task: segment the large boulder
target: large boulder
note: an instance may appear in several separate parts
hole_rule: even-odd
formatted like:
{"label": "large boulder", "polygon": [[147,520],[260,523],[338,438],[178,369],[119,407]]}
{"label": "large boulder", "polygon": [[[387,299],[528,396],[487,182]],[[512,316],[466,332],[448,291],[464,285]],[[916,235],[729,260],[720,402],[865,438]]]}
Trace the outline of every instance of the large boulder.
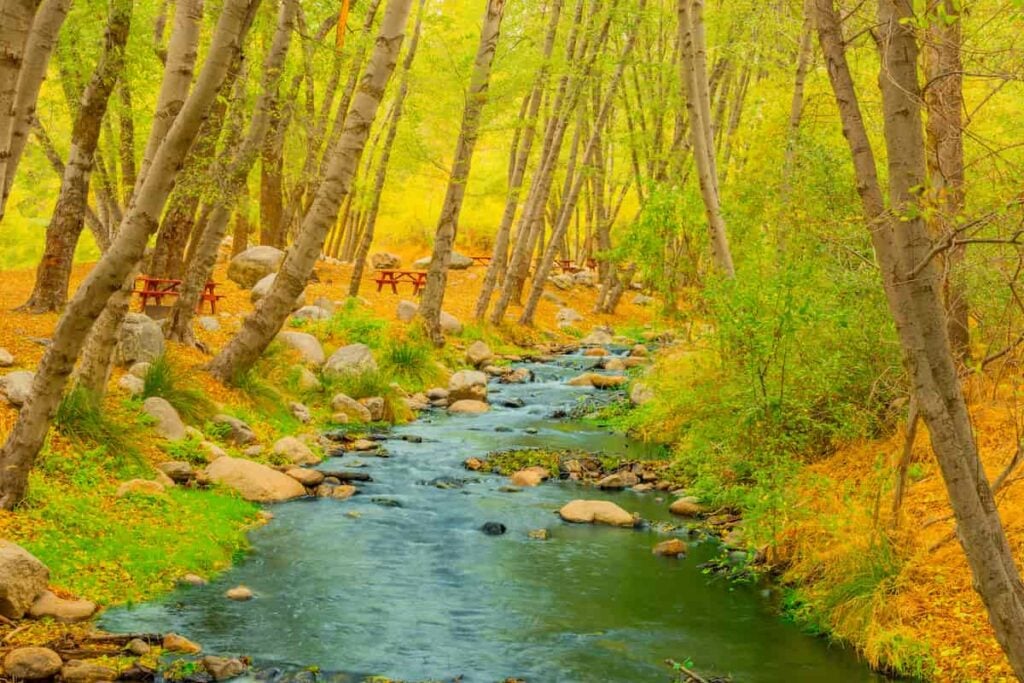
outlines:
{"label": "large boulder", "polygon": [[313,335],[301,332],[285,331],[278,334],[277,339],[287,346],[297,351],[304,361],[315,366],[320,366],[325,362],[326,356],[321,344]]}
{"label": "large boulder", "polygon": [[185,426],[174,407],[166,399],[159,397],[149,397],[143,403],[143,411],[155,420],[154,428],[158,435],[170,441],[179,441],[186,438],[186,431]]}
{"label": "large boulder", "polygon": [[221,484],[238,492],[244,499],[255,502],[281,502],[304,496],[306,492],[302,484],[286,474],[264,465],[244,459],[227,456],[218,458],[205,469],[206,475],[212,481]]}
{"label": "large boulder", "polygon": [[372,421],[372,414],[369,408],[357,401],[344,394],[338,394],[333,397],[331,404],[332,410],[336,414],[341,414],[346,416],[350,421],[366,423]]}
{"label": "large boulder", "polygon": [[292,436],[287,436],[277,441],[273,447],[273,453],[287,460],[290,464],[297,465],[312,465],[320,462],[320,458],[305,444],[297,438]]}
{"label": "large boulder", "polygon": [[114,352],[114,361],[121,366],[129,366],[138,362],[152,362],[164,353],[165,347],[163,331],[160,324],[142,313],[127,313],[118,334],[118,340]]}
{"label": "large boulder", "polygon": [[377,270],[388,270],[401,268],[402,263],[400,257],[395,254],[387,252],[382,252],[371,255],[371,261],[372,267]]}
{"label": "large boulder", "polygon": [[43,563],[19,546],[8,541],[0,540],[0,615],[10,619],[18,619],[25,615],[39,596],[47,589],[49,578],[49,570]]}
{"label": "large boulder", "polygon": [[233,257],[228,268],[227,277],[244,289],[250,289],[266,276],[277,271],[284,259],[285,253],[279,249],[269,246],[254,246]]}
{"label": "large boulder", "polygon": [[396,307],[396,317],[402,322],[411,322],[415,317],[418,310],[417,304],[411,301],[405,300],[401,300]]}
{"label": "large boulder", "polygon": [[444,311],[441,311],[439,319],[440,328],[444,334],[455,335],[462,334],[463,326],[460,320],[452,315]]}
{"label": "large boulder", "polygon": [[578,499],[572,501],[561,508],[559,514],[563,520],[575,523],[591,523],[625,527],[634,527],[637,523],[637,519],[631,514],[612,502],[600,500],[586,500]]}
{"label": "large boulder", "polygon": [[485,373],[473,370],[463,370],[453,374],[449,381],[448,392],[448,400],[453,403],[462,400],[487,401],[487,385],[488,379]]}
{"label": "large boulder", "polygon": [[[252,288],[250,295],[251,302],[256,305],[270,293],[276,279],[276,273],[271,273],[260,279]],[[305,288],[297,297],[293,305],[292,310],[298,310],[303,308],[306,300]]]}
{"label": "large boulder", "polygon": [[16,680],[34,680],[49,679],[61,671],[62,661],[57,653],[47,648],[39,647],[21,647],[13,650],[6,655],[3,660],[4,673],[10,678]]}
{"label": "large boulder", "polygon": [[29,371],[16,371],[7,374],[0,378],[0,392],[10,404],[17,407],[23,405],[30,395],[32,386],[34,379],[34,373]]}
{"label": "large boulder", "polygon": [[42,595],[33,603],[29,611],[29,615],[34,618],[50,618],[61,623],[75,623],[87,620],[94,614],[97,608],[96,604],[87,600],[70,600],[61,598],[49,591],[44,591]]}
{"label": "large boulder", "polygon": [[62,683],[99,683],[103,681],[112,681],[117,680],[119,674],[116,670],[99,664],[77,660],[70,660],[61,670]]}
{"label": "large boulder", "polygon": [[[474,261],[470,258],[457,252],[452,252],[449,262],[449,270],[465,270],[473,266]],[[432,259],[431,255],[417,260],[412,265],[418,269],[426,269],[431,265]]]}
{"label": "large boulder", "polygon": [[493,354],[490,348],[485,342],[479,340],[472,343],[466,351],[466,361],[474,367],[479,367],[489,361],[493,358]]}
{"label": "large boulder", "polygon": [[324,367],[325,373],[333,375],[358,374],[375,371],[378,367],[371,350],[364,344],[358,343],[341,347],[328,358]]}

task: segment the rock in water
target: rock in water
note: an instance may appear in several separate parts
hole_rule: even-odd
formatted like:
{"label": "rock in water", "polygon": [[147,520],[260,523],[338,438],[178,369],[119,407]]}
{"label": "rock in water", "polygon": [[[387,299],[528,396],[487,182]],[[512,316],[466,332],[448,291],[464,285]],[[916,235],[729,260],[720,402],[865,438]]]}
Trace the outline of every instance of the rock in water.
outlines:
{"label": "rock in water", "polygon": [[462,400],[487,401],[487,385],[488,379],[486,374],[479,371],[463,370],[453,374],[449,381],[447,400],[453,402]]}
{"label": "rock in water", "polygon": [[482,341],[478,340],[470,345],[466,352],[466,362],[475,367],[479,367],[489,361],[493,358],[493,353],[487,344]]}
{"label": "rock in water", "polygon": [[671,539],[659,543],[653,547],[652,554],[670,557],[678,557],[684,555],[687,551],[687,547],[685,543],[679,539]]}
{"label": "rock in water", "polygon": [[518,471],[513,474],[510,479],[511,483],[516,486],[527,487],[533,487],[538,485],[550,477],[550,473],[546,468],[538,466],[532,466]]}
{"label": "rock in water", "polygon": [[3,659],[4,672],[11,678],[18,680],[35,680],[48,679],[60,672],[62,667],[62,660],[56,652],[47,648],[39,647],[23,647],[12,650]]}
{"label": "rock in water", "polygon": [[669,509],[672,514],[687,517],[694,517],[701,514],[702,508],[696,499],[689,497],[684,497],[676,500],[671,504]]}
{"label": "rock in water", "polygon": [[269,246],[257,246],[248,249],[235,256],[231,261],[228,268],[227,277],[244,289],[249,289],[266,276],[277,271],[285,257],[285,253],[279,249]]}
{"label": "rock in water", "polygon": [[210,480],[219,483],[235,490],[247,500],[257,502],[280,502],[306,496],[306,490],[299,482],[285,474],[264,465],[243,459],[226,456],[217,459],[206,468],[206,473]]}
{"label": "rock in water", "polygon": [[143,411],[155,420],[154,428],[158,435],[170,441],[179,441],[186,438],[185,426],[174,407],[165,399],[160,397],[149,397],[143,403]]}
{"label": "rock in water", "polygon": [[455,414],[480,414],[488,412],[490,409],[489,405],[485,402],[467,399],[463,399],[452,403],[448,408],[449,412]]}
{"label": "rock in water", "polygon": [[246,601],[251,600],[254,596],[253,591],[244,585],[240,585],[226,591],[225,596],[229,599],[235,601]]}
{"label": "rock in water", "polygon": [[633,527],[637,525],[638,519],[617,505],[609,501],[591,500],[584,500],[576,499],[562,507],[559,514],[563,520],[575,523],[594,523],[625,527]]}
{"label": "rock in water", "polygon": [[201,646],[180,635],[173,633],[168,633],[163,638],[162,643],[162,647],[165,651],[187,654],[197,654],[202,650]]}
{"label": "rock in water", "polygon": [[0,539],[0,615],[12,619],[18,619],[24,616],[36,600],[47,588],[49,577],[49,570],[43,563],[18,545]]}
{"label": "rock in water", "polygon": [[247,668],[245,664],[240,659],[210,656],[202,657],[201,662],[208,673],[213,677],[214,681],[219,682],[235,678],[244,674]]}
{"label": "rock in water", "polygon": [[504,524],[497,522],[487,522],[480,528],[485,534],[494,536],[506,534],[507,528]]}
{"label": "rock in water", "polygon": [[114,362],[120,366],[129,366],[138,362],[147,362],[151,363],[164,354],[165,347],[163,331],[160,324],[142,313],[127,313],[118,334],[118,339],[114,354]]}

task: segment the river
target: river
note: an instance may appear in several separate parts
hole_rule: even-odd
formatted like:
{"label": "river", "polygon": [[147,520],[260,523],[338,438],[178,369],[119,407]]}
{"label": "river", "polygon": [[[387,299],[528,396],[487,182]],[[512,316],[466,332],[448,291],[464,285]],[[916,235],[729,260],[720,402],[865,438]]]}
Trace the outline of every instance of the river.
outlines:
{"label": "river", "polygon": [[[666,682],[673,679],[664,659],[687,660],[703,675],[730,675],[738,683],[848,683],[884,680],[845,650],[782,622],[765,587],[736,586],[697,568],[716,553],[712,543],[699,544],[682,560],[653,556],[650,547],[668,537],[653,527],[631,530],[563,523],[554,512],[572,498],[607,498],[650,521],[669,520],[666,501],[656,502],[656,494],[607,493],[569,483],[552,482],[518,492],[501,491],[509,483],[501,476],[468,472],[461,466],[465,458],[512,447],[573,448],[641,457],[652,454],[648,446],[588,424],[551,418],[555,410],[570,408],[592,390],[565,386],[564,381],[595,360],[572,354],[544,364],[528,364],[537,381],[521,385],[491,385],[492,412],[478,416],[454,416],[432,411],[413,423],[395,428],[385,445],[390,458],[351,454],[325,461],[324,469],[350,469],[362,462],[373,479],[351,500],[309,499],[273,506],[274,520],[251,533],[252,553],[206,586],[182,588],[160,601],[107,611],[100,625],[111,631],[177,631],[203,644],[206,653],[250,655],[265,678],[309,678],[313,666],[331,681],[358,681],[370,673],[408,681],[459,679],[468,683],[489,683],[515,677],[534,682]],[[257,598],[242,603],[226,600],[223,591],[240,583],[252,588]],[[507,525],[507,534],[488,537],[479,528],[489,520]],[[549,541],[530,540],[529,530],[548,528]],[[460,488],[437,487],[438,479],[466,480]],[[518,398],[526,404],[521,408],[502,408],[497,401]],[[420,443],[400,439],[411,434],[423,438]]]}

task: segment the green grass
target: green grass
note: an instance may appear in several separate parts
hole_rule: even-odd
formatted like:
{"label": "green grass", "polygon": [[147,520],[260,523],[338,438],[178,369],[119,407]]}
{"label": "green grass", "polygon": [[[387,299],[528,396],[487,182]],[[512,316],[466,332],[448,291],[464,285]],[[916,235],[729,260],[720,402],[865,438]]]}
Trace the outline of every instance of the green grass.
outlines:
{"label": "green grass", "polygon": [[121,499],[113,496],[121,479],[153,475],[147,465],[113,465],[104,448],[87,451],[44,451],[31,477],[28,500],[18,513],[17,528],[5,533],[43,561],[51,570],[51,583],[106,605],[147,600],[171,588],[184,573],[210,574],[229,565],[247,546],[245,531],[257,514],[258,507],[233,496],[217,492],[174,488],[163,496],[131,495]]}
{"label": "green grass", "polygon": [[330,340],[339,341],[347,344],[362,343],[374,349],[380,348],[387,339],[387,322],[377,317],[357,300],[350,298],[329,318],[325,320],[308,322],[301,327],[322,341]]}
{"label": "green grass", "polygon": [[410,391],[419,391],[442,382],[445,375],[444,370],[435,359],[434,350],[425,340],[414,338],[393,340],[385,344],[378,355],[380,373]]}
{"label": "green grass", "polygon": [[161,355],[151,365],[144,378],[143,398],[159,397],[168,401],[185,421],[195,424],[199,424],[216,410],[214,403],[200,389],[188,386],[180,371],[171,364],[165,355]]}
{"label": "green grass", "polygon": [[116,466],[123,463],[136,464],[141,462],[141,455],[136,444],[141,432],[136,425],[125,425],[114,420],[102,410],[94,396],[86,389],[76,386],[63,397],[54,417],[54,426],[57,432],[65,436],[73,443],[81,447],[93,445],[100,448]]}
{"label": "green grass", "polygon": [[405,404],[400,393],[392,384],[392,380],[381,371],[377,370],[358,373],[334,374],[324,374],[321,378],[325,390],[326,396],[331,397],[337,394],[342,393],[356,400],[363,398],[380,397],[384,399],[385,403],[384,419],[389,422],[400,422],[407,421],[411,416],[409,408]]}

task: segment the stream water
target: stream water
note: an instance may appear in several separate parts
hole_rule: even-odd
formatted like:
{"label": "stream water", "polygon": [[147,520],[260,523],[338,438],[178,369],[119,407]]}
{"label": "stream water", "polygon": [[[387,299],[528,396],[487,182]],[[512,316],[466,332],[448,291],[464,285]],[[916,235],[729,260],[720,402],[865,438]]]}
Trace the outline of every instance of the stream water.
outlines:
{"label": "stream water", "polygon": [[[182,588],[161,601],[108,611],[101,626],[112,631],[177,631],[203,644],[206,653],[251,655],[263,675],[278,669],[283,678],[309,678],[306,668],[315,666],[332,681],[357,681],[371,673],[409,681],[459,679],[468,683],[500,681],[512,676],[534,682],[666,682],[673,679],[664,659],[691,660],[704,675],[731,675],[736,683],[882,682],[850,653],[781,621],[763,587],[742,587],[703,573],[697,566],[716,554],[712,543],[699,544],[681,561],[651,555],[651,546],[667,537],[653,528],[633,530],[561,523],[554,511],[573,498],[607,498],[651,521],[668,520],[667,502],[656,502],[654,494],[610,493],[556,482],[515,493],[500,490],[508,481],[502,477],[465,471],[464,459],[511,447],[573,448],[643,457],[650,454],[646,445],[583,423],[551,419],[555,410],[570,408],[592,390],[568,387],[563,380],[594,364],[593,359],[570,355],[546,364],[528,364],[537,381],[522,385],[491,385],[492,412],[478,416],[454,416],[432,411],[415,423],[395,428],[385,445],[390,459],[351,454],[324,462],[326,469],[351,469],[357,459],[374,479],[351,500],[307,499],[273,507],[275,520],[251,534],[253,553],[207,586]],[[238,603],[223,598],[225,589],[242,583],[258,595],[253,601]],[[479,528],[490,520],[508,526],[505,536],[487,536]],[[543,527],[551,531],[548,541],[529,540],[528,531]],[[462,488],[438,488],[438,478],[466,481]],[[498,401],[522,397],[525,408],[503,408]],[[423,437],[421,443],[400,440],[403,435]]]}

